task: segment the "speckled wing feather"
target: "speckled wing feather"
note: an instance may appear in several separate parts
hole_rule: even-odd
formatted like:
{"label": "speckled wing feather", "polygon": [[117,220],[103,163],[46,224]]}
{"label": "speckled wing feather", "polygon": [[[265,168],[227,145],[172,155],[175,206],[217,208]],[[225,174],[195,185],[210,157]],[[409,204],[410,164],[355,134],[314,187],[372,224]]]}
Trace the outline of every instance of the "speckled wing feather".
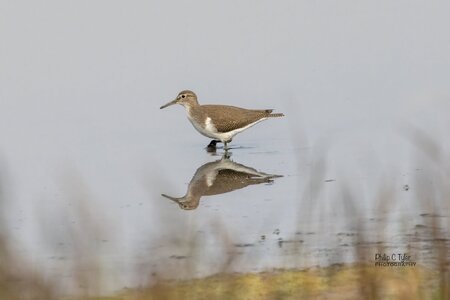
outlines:
{"label": "speckled wing feather", "polygon": [[205,196],[226,193],[239,189],[241,189],[247,186],[257,184],[263,183],[267,183],[273,181],[273,179],[266,177],[257,177],[251,174],[230,169],[223,169],[219,170],[215,181],[214,182],[203,195]]}
{"label": "speckled wing feather", "polygon": [[218,132],[222,133],[231,131],[240,128],[244,127],[257,121],[263,118],[276,117],[280,117],[284,115],[280,113],[272,114],[273,109],[259,110],[252,110],[240,108],[232,106],[212,105],[202,105],[201,107],[203,112],[211,118]]}

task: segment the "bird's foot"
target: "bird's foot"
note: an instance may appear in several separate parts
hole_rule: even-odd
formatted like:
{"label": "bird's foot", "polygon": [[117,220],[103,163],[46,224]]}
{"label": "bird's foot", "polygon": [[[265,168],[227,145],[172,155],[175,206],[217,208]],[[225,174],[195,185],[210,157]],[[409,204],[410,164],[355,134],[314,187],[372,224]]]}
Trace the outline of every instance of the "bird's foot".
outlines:
{"label": "bird's foot", "polygon": [[221,142],[218,140],[211,140],[211,142],[207,145],[206,150],[207,148],[207,152],[213,152],[213,154],[216,150],[216,146],[218,142]]}
{"label": "bird's foot", "polygon": [[232,154],[232,152],[225,151],[222,155],[222,159],[230,159]]}

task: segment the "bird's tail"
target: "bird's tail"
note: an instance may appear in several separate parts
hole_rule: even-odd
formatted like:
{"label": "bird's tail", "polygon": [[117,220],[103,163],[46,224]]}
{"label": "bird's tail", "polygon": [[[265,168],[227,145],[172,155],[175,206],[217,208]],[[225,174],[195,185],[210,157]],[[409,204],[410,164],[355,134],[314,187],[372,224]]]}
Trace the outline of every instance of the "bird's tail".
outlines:
{"label": "bird's tail", "polygon": [[273,109],[267,109],[262,111],[265,115],[265,117],[282,117],[285,115],[282,113],[272,113]]}
{"label": "bird's tail", "polygon": [[271,117],[282,117],[285,115],[282,113],[272,113],[267,116]]}

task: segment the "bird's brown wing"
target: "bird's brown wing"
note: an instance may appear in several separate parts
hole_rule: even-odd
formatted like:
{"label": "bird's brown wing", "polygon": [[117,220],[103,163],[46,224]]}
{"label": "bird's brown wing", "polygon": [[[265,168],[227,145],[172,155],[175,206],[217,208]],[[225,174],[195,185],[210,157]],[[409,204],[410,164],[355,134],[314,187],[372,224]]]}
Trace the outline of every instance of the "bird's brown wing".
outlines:
{"label": "bird's brown wing", "polygon": [[218,132],[222,133],[231,131],[240,128],[244,127],[257,121],[263,118],[271,117],[272,109],[260,110],[252,110],[240,108],[232,106],[212,105],[202,105],[202,109],[204,113],[212,119],[212,121]]}

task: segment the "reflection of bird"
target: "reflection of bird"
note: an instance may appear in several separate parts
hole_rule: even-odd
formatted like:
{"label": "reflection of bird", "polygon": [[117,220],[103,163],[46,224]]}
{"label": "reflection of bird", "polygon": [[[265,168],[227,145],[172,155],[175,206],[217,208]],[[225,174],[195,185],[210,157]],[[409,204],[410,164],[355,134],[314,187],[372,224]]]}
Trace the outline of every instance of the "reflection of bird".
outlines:
{"label": "reflection of bird", "polygon": [[188,89],[179,93],[176,99],[160,107],[162,109],[174,104],[182,104],[186,109],[188,118],[195,128],[198,131],[203,135],[213,139],[217,142],[223,142],[226,150],[227,143],[231,142],[233,137],[244,130],[262,121],[272,117],[280,117],[285,116],[281,113],[272,113],[273,109],[257,110],[251,110],[232,106],[222,105],[199,105],[196,94]]}
{"label": "reflection of bird", "polygon": [[224,155],[222,159],[212,162],[207,163],[198,168],[190,182],[185,196],[177,198],[163,194],[161,195],[179,204],[180,208],[187,210],[197,209],[201,196],[210,196],[230,192],[250,185],[273,182],[272,178],[283,177],[280,175],[275,175],[263,173],[249,167],[234,162]]}

